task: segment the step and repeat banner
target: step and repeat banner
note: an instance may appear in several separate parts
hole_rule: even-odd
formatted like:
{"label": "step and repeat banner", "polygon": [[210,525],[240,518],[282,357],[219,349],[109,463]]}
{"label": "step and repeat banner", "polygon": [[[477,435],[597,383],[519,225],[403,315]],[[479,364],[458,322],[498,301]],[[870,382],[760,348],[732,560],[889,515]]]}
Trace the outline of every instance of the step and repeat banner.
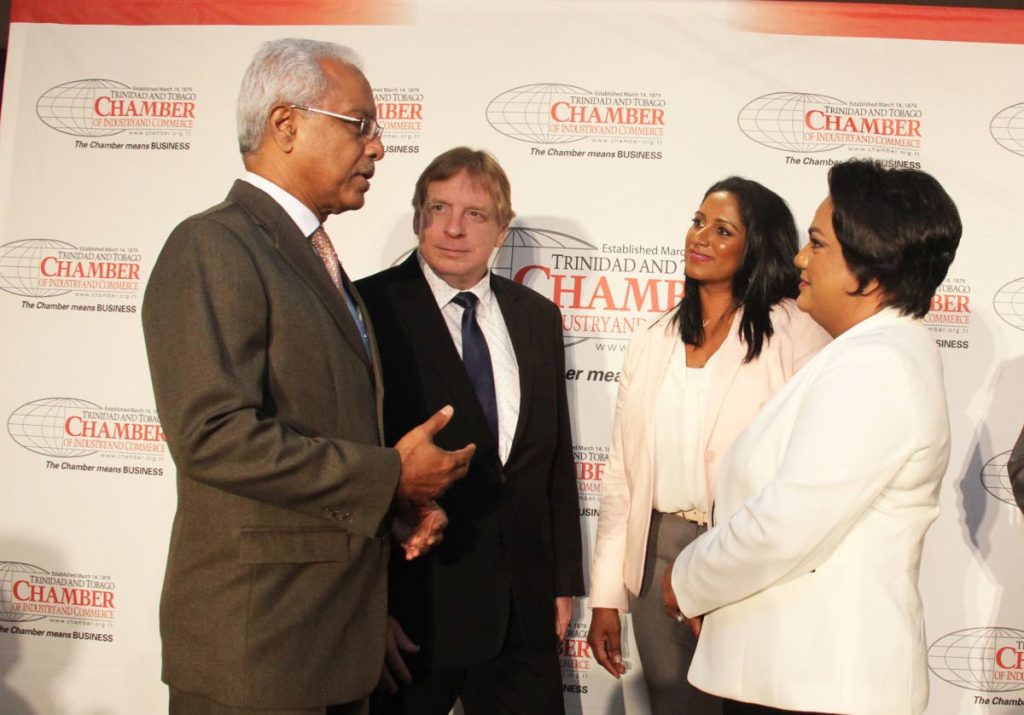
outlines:
{"label": "step and repeat banner", "polygon": [[[1024,528],[1009,487],[1005,461],[1024,420],[1024,107],[1024,12],[836,3],[567,1],[211,2],[22,1],[14,4],[0,131],[0,313],[3,329],[0,449],[0,711],[7,714],[132,715],[165,711],[167,690],[161,683],[157,607],[175,498],[174,470],[153,404],[140,323],[141,296],[164,239],[178,221],[219,201],[242,170],[235,137],[234,106],[241,75],[261,40],[301,35],[350,45],[359,53],[375,93],[387,151],[363,210],[332,218],[327,227],[350,273],[357,278],[393,264],[414,246],[410,200],[415,179],[433,156],[458,144],[488,149],[511,177],[516,220],[493,268],[562,306],[585,559],[593,543],[622,353],[637,323],[673,306],[683,292],[683,233],[707,186],[732,173],[758,180],[785,196],[803,228],[825,195],[827,167],[850,157],[872,157],[894,167],[923,168],[938,177],[959,204],[966,230],[960,252],[926,319],[944,359],[954,447],[942,494],[942,514],[928,535],[922,572],[932,690],[928,713],[1024,713]],[[561,651],[565,699],[570,713],[643,715],[648,709],[634,645],[625,646],[629,675],[616,682],[595,665],[585,641],[590,613],[582,600]]]}

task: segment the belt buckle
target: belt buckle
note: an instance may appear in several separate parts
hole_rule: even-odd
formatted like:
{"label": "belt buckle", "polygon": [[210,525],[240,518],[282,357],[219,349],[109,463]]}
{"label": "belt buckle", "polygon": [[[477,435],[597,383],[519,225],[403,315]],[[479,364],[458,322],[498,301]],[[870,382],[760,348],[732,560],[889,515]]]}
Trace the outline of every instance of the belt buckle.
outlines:
{"label": "belt buckle", "polygon": [[678,512],[678,515],[687,521],[695,523],[699,526],[705,526],[708,524],[707,513],[696,509],[692,509],[690,510]]}

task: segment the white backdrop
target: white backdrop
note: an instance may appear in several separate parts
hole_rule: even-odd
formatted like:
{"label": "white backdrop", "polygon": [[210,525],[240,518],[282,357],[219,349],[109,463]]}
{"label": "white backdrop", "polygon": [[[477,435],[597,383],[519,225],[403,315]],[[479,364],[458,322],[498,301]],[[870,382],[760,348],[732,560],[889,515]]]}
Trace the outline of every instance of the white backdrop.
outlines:
{"label": "white backdrop", "polygon": [[[241,2],[97,2],[93,5],[25,0],[15,4],[0,132],[0,313],[3,323],[0,464],[0,713],[99,715],[155,713],[165,709],[156,615],[174,497],[174,471],[155,418],[138,312],[146,279],[167,234],[180,219],[219,201],[242,170],[235,144],[234,105],[240,76],[260,41],[294,34],[348,44],[360,53],[377,97],[388,149],[363,210],[331,219],[328,228],[350,274],[357,278],[391,264],[413,246],[410,201],[414,180],[432,156],[460,143],[495,153],[511,177],[517,217],[509,243],[495,256],[495,269],[557,300],[563,311],[586,558],[593,539],[621,353],[636,320],[672,305],[684,278],[680,250],[687,222],[707,185],[731,173],[757,179],[784,195],[803,227],[826,192],[827,165],[857,155],[924,169],[939,178],[959,205],[966,229],[961,248],[929,319],[943,354],[954,436],[952,461],[942,491],[942,514],[928,537],[922,574],[932,672],[931,713],[1024,713],[1024,573],[1020,570],[1021,516],[1012,503],[1004,464],[1024,417],[1024,249],[1019,222],[1024,165],[1024,51],[1006,24],[1020,14],[918,9],[913,17],[882,16],[874,26],[849,6],[840,21],[817,4],[814,28],[785,14],[791,3],[526,0],[515,2],[397,0],[368,11],[312,0],[283,2],[254,18]],[[563,679],[570,713],[647,713],[634,648],[629,648],[630,675],[617,684],[594,664],[585,643],[589,612],[581,602],[563,656]]]}

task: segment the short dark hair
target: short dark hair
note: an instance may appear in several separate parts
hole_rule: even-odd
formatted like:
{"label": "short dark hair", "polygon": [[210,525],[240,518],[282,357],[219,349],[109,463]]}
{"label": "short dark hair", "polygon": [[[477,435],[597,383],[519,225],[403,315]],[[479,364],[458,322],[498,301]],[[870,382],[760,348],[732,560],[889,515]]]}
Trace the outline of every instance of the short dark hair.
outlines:
{"label": "short dark hair", "polygon": [[499,226],[507,227],[515,215],[511,205],[511,192],[510,183],[504,171],[496,159],[488,152],[461,146],[449,150],[434,158],[417,180],[412,201],[414,212],[414,223],[418,223],[419,215],[427,197],[427,190],[430,183],[449,179],[464,171],[489,191],[495,204],[496,220]]}
{"label": "short dark hair", "polygon": [[832,225],[849,269],[858,281],[858,292],[863,293],[870,282],[875,279],[882,291],[884,305],[898,309],[903,314],[920,318],[927,314],[933,294],[944,279],[953,260],[962,234],[962,224],[956,205],[936,179],[922,171],[907,169],[886,169],[876,161],[850,160],[832,166],[828,175],[829,193],[833,206]]}
{"label": "short dark hair", "polygon": [[[786,202],[777,194],[756,181],[736,176],[731,176],[715,183],[704,193],[704,198],[715,192],[726,192],[736,198],[746,234],[740,265],[732,279],[733,308],[743,308],[739,334],[748,348],[743,362],[749,362],[758,357],[765,343],[775,333],[770,318],[771,308],[785,298],[794,298],[798,295],[799,271],[792,262],[798,248],[798,233],[793,216]],[[673,317],[678,324],[683,343],[701,346],[705,339],[702,309],[699,294],[700,280],[686,277],[683,297]]]}

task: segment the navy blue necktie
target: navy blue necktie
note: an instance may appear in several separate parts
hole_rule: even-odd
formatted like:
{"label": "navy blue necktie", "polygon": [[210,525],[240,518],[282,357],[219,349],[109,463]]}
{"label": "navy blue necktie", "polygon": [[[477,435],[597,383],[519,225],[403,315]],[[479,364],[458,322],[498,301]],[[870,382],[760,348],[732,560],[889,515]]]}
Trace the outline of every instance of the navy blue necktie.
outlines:
{"label": "navy blue necktie", "polygon": [[476,318],[477,296],[470,292],[460,292],[451,301],[464,308],[461,321],[462,343],[462,360],[495,441],[498,442],[498,418],[494,377],[488,346]]}

